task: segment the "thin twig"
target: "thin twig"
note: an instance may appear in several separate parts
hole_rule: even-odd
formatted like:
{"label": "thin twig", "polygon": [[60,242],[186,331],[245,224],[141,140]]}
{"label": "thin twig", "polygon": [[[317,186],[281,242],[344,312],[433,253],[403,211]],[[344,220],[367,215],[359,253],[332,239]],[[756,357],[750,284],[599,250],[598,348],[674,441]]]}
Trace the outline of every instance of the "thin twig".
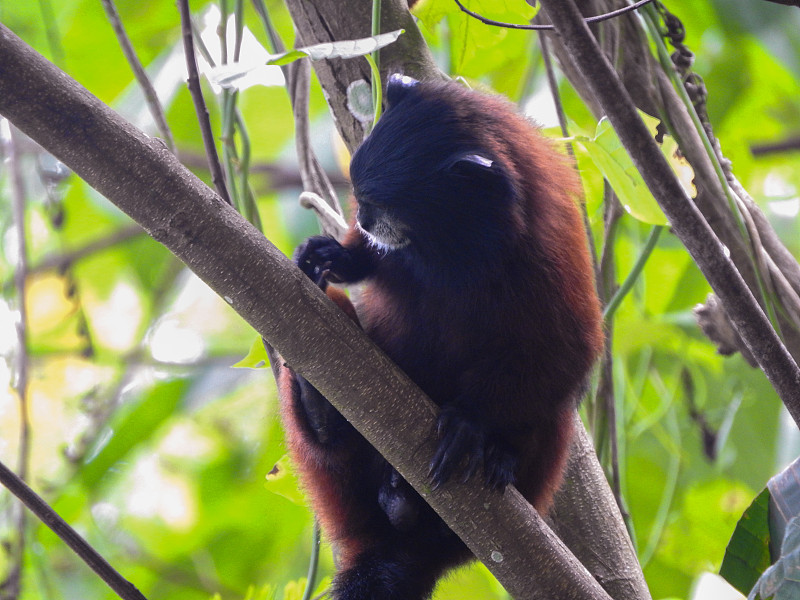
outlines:
{"label": "thin twig", "polygon": [[[596,439],[603,439],[602,423],[606,425],[611,467],[611,487],[615,500],[632,540],[635,540],[635,532],[633,524],[622,495],[619,459],[619,436],[617,414],[617,407],[613,374],[614,356],[612,350],[614,327],[613,314],[604,320],[606,332],[605,347],[600,368],[599,380],[596,395],[597,413],[605,420],[594,424]],[[618,289],[614,248],[619,221],[624,213],[615,193],[609,183],[604,181],[604,238],[600,261],[598,267],[597,292],[604,306]]]}
{"label": "thin twig", "polygon": [[[265,29],[269,43],[269,49],[271,54],[276,54],[285,52],[286,48],[270,19],[264,0],[252,0],[255,9]],[[286,68],[282,67],[285,75],[286,73]]]}
{"label": "thin twig", "polygon": [[172,152],[176,154],[176,146],[170,129],[167,123],[164,112],[155,90],[134,49],[125,29],[113,0],[100,0],[103,6],[124,55],[138,83],[141,87],[150,112],[161,135]]}
{"label": "thin twig", "polygon": [[[550,31],[555,29],[553,25],[545,24],[540,25],[534,24],[515,24],[492,20],[470,10],[463,6],[459,0],[453,0],[463,12],[485,24],[503,28],[523,30]],[[627,6],[617,10],[583,19],[588,24],[605,21],[635,10],[654,0],[640,0],[634,4]]]}
{"label": "thin twig", "polygon": [[36,493],[19,477],[0,461],[0,482],[26,506],[63,541],[93,570],[101,577],[122,600],[146,600],[145,596],[130,582],[118,572],[81,536],[67,523]]}
{"label": "thin twig", "polygon": [[314,521],[312,537],[312,548],[307,575],[306,588],[301,600],[312,600],[312,596],[318,571],[320,548],[320,526],[316,519]]}
{"label": "thin twig", "polygon": [[[310,191],[323,198],[336,213],[344,215],[330,177],[322,167],[310,143],[309,116],[308,112],[310,77],[310,66],[307,61],[301,60],[282,67],[295,121],[295,141],[301,178],[304,191]],[[285,52],[286,47],[270,19],[269,13],[263,0],[253,0],[253,5],[261,20],[269,41],[269,49],[271,53]]]}
{"label": "thin twig", "polygon": [[308,61],[302,60],[291,64],[289,70],[291,75],[287,82],[295,120],[295,139],[298,162],[304,190],[312,192],[323,198],[336,213],[343,215],[342,209],[332,184],[317,158],[310,141],[309,107],[310,73],[311,68]]}
{"label": "thin twig", "polygon": [[[269,191],[277,191],[301,187],[303,184],[300,172],[289,165],[285,165],[278,162],[273,163],[267,162],[257,162],[251,164],[249,170],[251,174],[262,176],[268,185],[263,188]],[[179,159],[192,171],[207,170],[207,162],[204,155],[180,152]],[[349,183],[340,172],[326,172],[326,176],[335,187],[346,187]]]}
{"label": "thin twig", "polygon": [[65,53],[61,41],[61,36],[58,27],[57,19],[54,13],[52,5],[50,0],[39,0],[40,10],[53,62],[62,68],[65,68]]}
{"label": "thin twig", "polygon": [[235,32],[234,55],[233,59],[234,63],[239,61],[240,55],[244,32],[244,0],[236,0],[234,12],[235,16]]}
{"label": "thin twig", "polygon": [[181,25],[188,76],[188,85],[194,104],[203,139],[205,149],[214,185],[220,197],[230,205],[231,201],[225,182],[217,151],[214,137],[211,128],[209,114],[202,93],[195,54],[191,18],[188,0],[177,0],[181,19]]}
{"label": "thin twig", "polygon": [[800,150],[800,136],[777,142],[754,144],[750,147],[751,152],[754,157],[758,157],[776,153],[790,152]]}
{"label": "thin twig", "polygon": [[628,276],[613,296],[607,303],[603,311],[604,320],[611,318],[622,301],[627,294],[633,287],[655,247],[664,227],[659,225],[652,227],[644,248],[635,263]]}
{"label": "thin twig", "polygon": [[136,238],[146,236],[145,231],[137,224],[131,224],[100,238],[88,243],[84,246],[69,251],[46,256],[28,269],[28,274],[31,275],[55,269],[62,270],[84,258]]}

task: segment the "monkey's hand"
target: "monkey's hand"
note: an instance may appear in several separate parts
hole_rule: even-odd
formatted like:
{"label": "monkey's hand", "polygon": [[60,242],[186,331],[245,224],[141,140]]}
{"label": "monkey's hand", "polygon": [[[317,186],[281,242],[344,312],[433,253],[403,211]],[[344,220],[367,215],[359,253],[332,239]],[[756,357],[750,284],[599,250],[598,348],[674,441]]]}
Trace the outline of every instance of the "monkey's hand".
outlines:
{"label": "monkey's hand", "polygon": [[485,486],[493,490],[503,491],[507,485],[514,483],[516,466],[518,462],[517,454],[511,446],[495,435],[482,423],[469,417],[457,407],[451,405],[443,407],[437,422],[438,444],[434,457],[429,467],[429,475],[435,490],[457,473],[461,474],[462,481],[466,482],[481,469]]}
{"label": "monkey's hand", "polygon": [[338,283],[348,283],[360,280],[365,276],[366,266],[357,254],[334,239],[326,236],[312,236],[299,246],[295,253],[295,263],[308,277],[323,289],[327,287],[327,282]]}
{"label": "monkey's hand", "polygon": [[296,249],[295,256],[295,261],[297,265],[311,280],[324,289],[329,281],[337,281],[336,272],[337,265],[340,269],[348,262],[348,251],[335,239],[325,236],[314,236],[309,238]]}

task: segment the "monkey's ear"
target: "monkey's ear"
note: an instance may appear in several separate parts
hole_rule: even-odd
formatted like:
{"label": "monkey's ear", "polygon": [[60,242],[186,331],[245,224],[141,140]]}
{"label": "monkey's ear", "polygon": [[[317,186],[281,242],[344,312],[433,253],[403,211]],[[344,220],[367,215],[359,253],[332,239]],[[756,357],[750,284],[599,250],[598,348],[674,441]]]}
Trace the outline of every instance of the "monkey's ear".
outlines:
{"label": "monkey's ear", "polygon": [[482,155],[481,154],[464,154],[453,157],[447,169],[447,171],[458,176],[468,178],[497,189],[504,188],[507,186],[507,178],[505,173],[499,163]]}
{"label": "monkey's ear", "polygon": [[502,176],[502,172],[498,164],[491,159],[479,154],[463,154],[452,157],[447,168],[448,171],[460,175],[474,175],[481,177]]}
{"label": "monkey's ear", "polygon": [[386,98],[389,106],[393,106],[405,98],[409,91],[419,84],[419,81],[411,77],[396,73],[390,76],[387,85]]}

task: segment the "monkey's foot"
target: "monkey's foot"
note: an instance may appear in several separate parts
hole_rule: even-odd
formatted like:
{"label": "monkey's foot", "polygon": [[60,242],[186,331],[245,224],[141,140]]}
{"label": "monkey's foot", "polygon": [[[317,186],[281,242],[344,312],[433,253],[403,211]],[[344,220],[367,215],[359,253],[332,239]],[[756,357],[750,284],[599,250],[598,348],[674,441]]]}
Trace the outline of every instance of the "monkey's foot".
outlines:
{"label": "monkey's foot", "polygon": [[435,490],[459,472],[463,481],[467,481],[481,469],[486,487],[500,492],[508,485],[514,483],[517,457],[512,447],[491,433],[487,427],[469,418],[457,408],[451,406],[443,408],[437,421],[438,445],[428,471]]}

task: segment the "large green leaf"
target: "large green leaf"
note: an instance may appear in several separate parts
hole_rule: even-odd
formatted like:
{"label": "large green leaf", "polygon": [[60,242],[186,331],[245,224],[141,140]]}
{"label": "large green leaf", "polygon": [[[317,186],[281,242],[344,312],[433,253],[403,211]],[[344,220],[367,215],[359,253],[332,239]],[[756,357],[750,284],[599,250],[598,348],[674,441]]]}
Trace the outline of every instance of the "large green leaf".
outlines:
{"label": "large green leaf", "polygon": [[766,488],[758,495],[750,506],[744,513],[738,524],[727,546],[720,573],[726,580],[744,594],[748,594],[764,571],[770,566],[771,562],[769,547],[770,537],[768,517],[770,494]]}
{"label": "large green leaf", "polygon": [[598,122],[594,137],[579,136],[574,139],[589,155],[593,162],[613,188],[626,211],[638,220],[655,225],[667,225],[668,221],[652,195],[609,121],[605,117]]}
{"label": "large green leaf", "polygon": [[128,458],[139,445],[150,440],[154,432],[168,419],[172,416],[182,400],[189,386],[190,379],[174,379],[157,383],[127,410],[123,410],[119,416],[111,423],[83,466],[80,472],[80,479],[87,488],[94,488],[105,475],[118,463]]}

